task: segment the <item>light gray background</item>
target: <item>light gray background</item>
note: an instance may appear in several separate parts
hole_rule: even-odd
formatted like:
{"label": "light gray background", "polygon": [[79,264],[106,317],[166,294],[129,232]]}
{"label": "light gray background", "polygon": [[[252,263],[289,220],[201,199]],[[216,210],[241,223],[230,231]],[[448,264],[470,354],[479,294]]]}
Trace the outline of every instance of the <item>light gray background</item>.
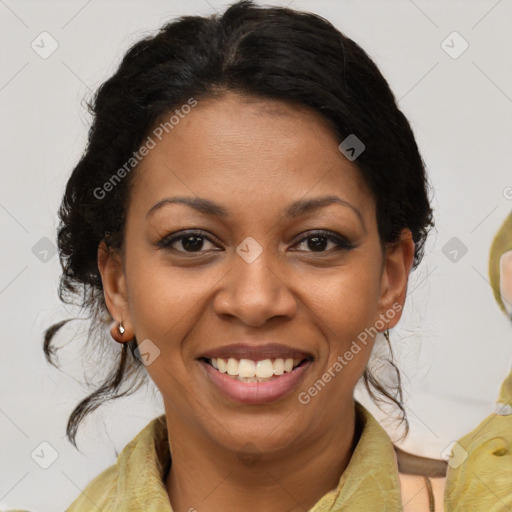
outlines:
{"label": "light gray background", "polygon": [[[433,200],[437,225],[427,246],[424,262],[411,276],[407,304],[401,323],[390,333],[403,375],[412,434],[401,446],[415,453],[438,458],[445,446],[470,430],[493,411],[499,387],[509,370],[512,358],[512,328],[494,301],[487,274],[489,248],[493,236],[512,207],[512,144],[512,63],[511,0],[489,1],[366,0],[316,1],[287,0],[268,3],[309,10],[326,17],[368,52],[386,77],[414,131],[435,188]],[[80,358],[85,322],[75,322],[56,339],[61,346],[75,339],[59,353],[65,374],[46,364],[42,351],[42,331],[51,323],[77,312],[59,303],[56,293],[60,268],[56,254],[43,263],[32,251],[44,236],[55,242],[56,213],[67,178],[84,148],[89,121],[81,100],[113,73],[127,47],[179,14],[212,14],[229,2],[205,1],[30,1],[0,0],[0,30],[2,61],[0,70],[1,156],[0,220],[2,239],[0,278],[1,379],[0,508],[19,507],[46,512],[65,509],[91,479],[116,461],[116,454],[153,418],[164,411],[154,387],[101,408],[88,418],[77,436],[82,455],[65,440],[65,427],[70,412],[88,390],[82,385],[82,363]],[[455,30],[469,43],[469,48],[455,60],[447,54],[440,43]],[[30,47],[44,30],[58,42],[58,49],[45,60]],[[45,441],[56,450],[58,457],[48,469],[42,469],[30,456]],[[446,257],[442,248],[455,236],[469,249],[456,263]],[[394,425],[362,394],[357,395],[382,422],[390,435],[396,437]],[[455,39],[453,52],[462,47]]]}

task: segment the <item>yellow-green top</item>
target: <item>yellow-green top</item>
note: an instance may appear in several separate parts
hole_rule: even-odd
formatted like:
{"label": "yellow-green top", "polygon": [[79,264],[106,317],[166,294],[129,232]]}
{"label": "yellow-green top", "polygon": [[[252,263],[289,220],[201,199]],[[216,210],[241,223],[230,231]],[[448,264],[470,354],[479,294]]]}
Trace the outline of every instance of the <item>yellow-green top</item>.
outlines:
{"label": "yellow-green top", "polygon": [[[173,512],[164,484],[165,470],[171,460],[164,414],[150,422],[121,452],[116,463],[94,478],[67,510],[67,512],[96,512],[98,508],[105,512],[122,512],[138,510],[148,512]],[[397,463],[392,443],[387,434],[371,414],[359,403],[355,401],[358,418],[362,427],[360,438],[347,467],[341,476],[337,487],[319,499],[310,512],[355,512],[376,510],[398,512],[402,508]]]}

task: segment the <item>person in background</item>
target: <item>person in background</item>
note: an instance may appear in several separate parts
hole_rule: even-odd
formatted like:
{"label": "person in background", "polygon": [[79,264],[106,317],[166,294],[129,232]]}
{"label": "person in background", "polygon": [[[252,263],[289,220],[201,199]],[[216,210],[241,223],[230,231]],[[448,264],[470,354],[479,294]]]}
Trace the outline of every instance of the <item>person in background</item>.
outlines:
{"label": "person in background", "polygon": [[[452,449],[452,456],[448,466],[445,487],[445,510],[452,512],[465,512],[473,510],[492,512],[502,512],[512,510],[512,367],[510,372],[501,385],[496,405],[495,413],[486,418],[473,430],[456,442]],[[501,310],[512,320],[512,213],[510,213],[499,229],[491,245],[489,261],[489,277],[494,296]]]}

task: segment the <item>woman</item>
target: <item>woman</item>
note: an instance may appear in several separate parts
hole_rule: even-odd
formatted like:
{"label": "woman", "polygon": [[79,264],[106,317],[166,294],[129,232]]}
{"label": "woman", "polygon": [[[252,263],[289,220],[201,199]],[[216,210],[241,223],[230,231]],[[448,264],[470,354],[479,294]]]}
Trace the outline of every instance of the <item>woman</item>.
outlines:
{"label": "woman", "polygon": [[[319,16],[282,8],[264,8],[240,1],[218,17],[183,17],[130,48],[116,73],[100,87],[92,107],[94,118],[86,151],[70,177],[59,213],[61,220],[58,237],[63,272],[60,295],[64,301],[78,292],[91,314],[91,336],[101,334],[106,316],[112,338],[120,343],[115,372],[73,411],[66,431],[73,444],[80,421],[106,399],[121,396],[124,382],[149,376],[162,394],[166,413],[149,424],[122,452],[117,463],[96,477],[67,510],[71,512],[94,510],[216,511],[401,510],[402,503],[396,457],[390,439],[369,412],[352,397],[357,382],[362,378],[374,399],[395,402],[408,429],[400,389],[384,388],[367,366],[376,339],[398,324],[404,304],[409,274],[420,262],[427,233],[433,223],[424,166],[411,130],[383,76],[361,48]],[[65,321],[48,329],[44,350],[51,361],[53,337]]]}

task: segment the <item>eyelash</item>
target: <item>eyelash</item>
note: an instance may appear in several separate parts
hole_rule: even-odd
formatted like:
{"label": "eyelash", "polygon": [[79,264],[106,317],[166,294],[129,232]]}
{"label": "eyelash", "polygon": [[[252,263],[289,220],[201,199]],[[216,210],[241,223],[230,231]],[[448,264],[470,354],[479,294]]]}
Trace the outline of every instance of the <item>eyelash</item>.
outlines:
{"label": "eyelash", "polygon": [[[314,251],[305,251],[315,254],[323,254],[330,253],[333,251],[350,250],[358,246],[357,244],[351,243],[342,237],[332,232],[324,230],[319,230],[309,233],[298,241],[295,245],[297,245],[307,241],[308,239],[318,237],[327,239],[332,242],[337,246],[333,249],[316,252]],[[199,230],[188,230],[176,233],[172,233],[164,237],[155,244],[162,249],[169,249],[182,254],[200,254],[206,251],[189,251],[191,252],[177,250],[172,248],[171,245],[176,242],[195,235],[204,238],[215,245],[215,241],[203,232]]]}

